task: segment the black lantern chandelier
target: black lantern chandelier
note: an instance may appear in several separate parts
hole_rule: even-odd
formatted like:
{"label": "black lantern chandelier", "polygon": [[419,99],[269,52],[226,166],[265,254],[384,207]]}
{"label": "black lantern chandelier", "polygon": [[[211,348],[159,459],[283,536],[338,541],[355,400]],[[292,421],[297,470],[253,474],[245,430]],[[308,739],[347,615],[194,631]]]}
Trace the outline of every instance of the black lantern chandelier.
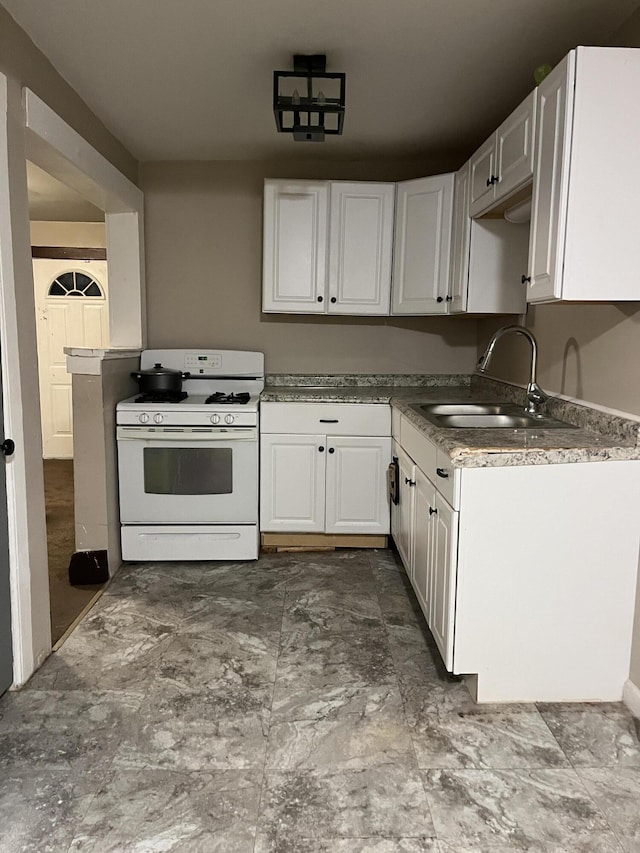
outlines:
{"label": "black lantern chandelier", "polygon": [[324,141],[325,135],[335,135],[342,134],[344,121],[346,74],[326,72],[326,55],[297,55],[293,56],[293,71],[274,71],[273,108],[278,132],[292,133],[295,141]]}

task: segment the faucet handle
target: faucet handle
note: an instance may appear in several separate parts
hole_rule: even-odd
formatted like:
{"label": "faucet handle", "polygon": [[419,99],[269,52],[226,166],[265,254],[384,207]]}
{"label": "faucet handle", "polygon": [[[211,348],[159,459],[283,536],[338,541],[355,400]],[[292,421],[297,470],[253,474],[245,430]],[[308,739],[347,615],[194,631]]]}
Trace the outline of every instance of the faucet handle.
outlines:
{"label": "faucet handle", "polygon": [[527,400],[527,404],[525,408],[525,412],[532,414],[539,414],[539,409],[549,398],[536,382],[530,382],[527,387],[526,394]]}

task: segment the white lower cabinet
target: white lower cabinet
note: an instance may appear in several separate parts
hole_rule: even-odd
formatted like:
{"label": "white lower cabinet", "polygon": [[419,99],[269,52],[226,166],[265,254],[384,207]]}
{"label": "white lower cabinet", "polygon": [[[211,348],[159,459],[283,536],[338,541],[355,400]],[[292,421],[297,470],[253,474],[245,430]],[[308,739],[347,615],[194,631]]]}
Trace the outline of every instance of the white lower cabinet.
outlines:
{"label": "white lower cabinet", "polygon": [[[376,535],[386,535],[389,531],[389,504],[387,484],[387,472],[391,456],[390,411],[388,406],[347,404],[264,403],[261,409],[261,486],[260,528],[264,532],[283,532]],[[296,432],[282,432],[287,428]]]}
{"label": "white lower cabinet", "polygon": [[[453,670],[453,646],[457,557],[457,514],[441,495],[432,481],[396,443],[394,451],[400,477],[398,506],[394,508],[392,533],[421,608],[447,668]],[[437,477],[435,469],[431,476]]]}
{"label": "white lower cabinet", "polygon": [[394,419],[394,451],[400,474],[399,503],[392,508],[392,534],[417,598],[448,671],[473,676],[472,682],[478,702],[593,701],[620,701],[629,670],[640,535],[636,519],[640,511],[640,462],[621,460],[583,463],[454,468],[440,449],[404,416]]}

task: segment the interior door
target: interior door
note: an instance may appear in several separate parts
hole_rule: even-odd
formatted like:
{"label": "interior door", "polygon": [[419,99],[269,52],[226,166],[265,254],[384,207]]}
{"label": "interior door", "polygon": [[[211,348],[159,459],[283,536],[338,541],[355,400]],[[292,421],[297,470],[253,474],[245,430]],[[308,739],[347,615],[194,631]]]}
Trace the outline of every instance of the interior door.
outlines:
{"label": "interior door", "polygon": [[[6,488],[5,464],[12,457],[10,453],[0,458],[0,695],[6,691],[11,685],[13,680],[13,664],[11,618],[8,539],[7,522]],[[5,447],[5,441],[2,402],[2,378],[0,372],[0,443]]]}
{"label": "interior door", "polygon": [[108,344],[107,261],[70,262],[56,259],[33,259],[42,426],[43,458],[73,458],[73,444],[71,376],[67,371],[64,348],[69,346],[103,348]]}

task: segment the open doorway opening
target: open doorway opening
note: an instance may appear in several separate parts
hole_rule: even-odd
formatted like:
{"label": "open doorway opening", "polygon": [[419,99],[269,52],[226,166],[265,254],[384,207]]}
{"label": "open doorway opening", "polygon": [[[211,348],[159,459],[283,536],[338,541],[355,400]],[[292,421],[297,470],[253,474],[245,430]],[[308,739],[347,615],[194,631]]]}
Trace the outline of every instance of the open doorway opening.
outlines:
{"label": "open doorway opening", "polygon": [[71,584],[69,572],[71,560],[76,549],[74,475],[72,378],[67,370],[65,347],[109,348],[108,283],[104,213],[33,163],[27,162],[27,169],[37,343],[45,497],[49,590],[52,642],[54,646],[98,595],[104,584]]}

